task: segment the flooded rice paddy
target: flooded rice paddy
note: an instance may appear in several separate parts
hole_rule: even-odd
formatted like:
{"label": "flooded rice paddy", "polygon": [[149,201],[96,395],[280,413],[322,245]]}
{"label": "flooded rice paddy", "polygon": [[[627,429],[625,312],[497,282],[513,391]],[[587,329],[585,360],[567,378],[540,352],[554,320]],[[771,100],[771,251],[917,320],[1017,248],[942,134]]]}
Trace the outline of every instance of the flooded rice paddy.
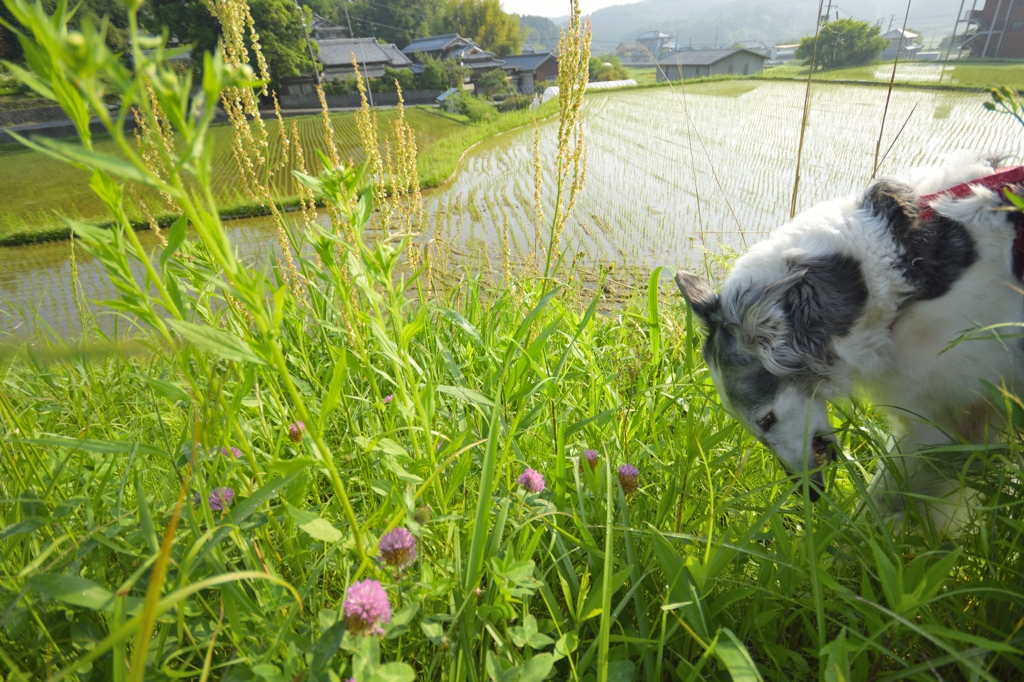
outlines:
{"label": "flooded rice paddy", "polygon": [[[789,82],[726,81],[693,86],[610,92],[591,95],[587,101],[587,181],[562,241],[564,247],[592,262],[611,263],[645,269],[660,265],[695,267],[707,257],[742,250],[788,219],[805,86]],[[534,258],[537,241],[534,202],[534,130],[525,128],[498,136],[469,151],[452,183],[426,194],[427,223],[424,238],[441,238],[452,245],[452,252],[477,267],[499,267],[506,242],[513,262]],[[983,110],[983,94],[897,89],[892,95],[881,151],[891,146],[879,174],[933,162],[952,150],[971,149],[992,155],[1024,153],[1024,130],[1012,119]],[[830,197],[856,191],[869,181],[886,92],[885,88],[816,84],[805,141],[798,211]],[[0,337],[28,337],[51,329],[58,334],[74,334],[79,328],[68,241],[0,249]],[[229,224],[230,236],[243,256],[255,262],[271,258],[277,243],[275,230],[267,219],[242,219]],[[90,301],[114,296],[97,263],[79,250],[75,263],[83,297]],[[557,120],[541,123],[542,195],[548,216],[554,198],[552,168]],[[144,243],[156,245],[154,236],[144,233]],[[102,326],[113,330],[113,318],[107,317]]]}

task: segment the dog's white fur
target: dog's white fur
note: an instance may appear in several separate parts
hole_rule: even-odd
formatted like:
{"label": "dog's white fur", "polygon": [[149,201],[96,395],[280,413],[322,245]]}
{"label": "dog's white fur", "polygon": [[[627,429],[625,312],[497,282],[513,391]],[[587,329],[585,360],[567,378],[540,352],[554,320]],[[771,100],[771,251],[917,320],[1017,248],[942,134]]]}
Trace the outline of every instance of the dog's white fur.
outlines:
{"label": "dog's white fur", "polygon": [[[919,502],[937,528],[948,531],[964,522],[967,497],[955,472],[937,471],[917,455],[923,449],[960,440],[972,443],[984,442],[999,415],[984,392],[982,382],[1017,388],[1024,377],[1024,356],[1019,339],[996,339],[968,341],[948,347],[967,330],[980,326],[1024,321],[1024,298],[1012,270],[1012,246],[1016,235],[1007,213],[992,210],[1003,204],[992,190],[975,187],[971,196],[961,199],[944,198],[932,203],[935,211],[964,225],[975,242],[978,257],[942,297],[903,304],[911,289],[898,263],[901,251],[886,220],[859,204],[860,195],[821,203],[777,230],[738,259],[720,294],[723,301],[741,289],[773,282],[787,275],[790,263],[809,257],[847,254],[860,263],[869,294],[864,312],[847,335],[833,340],[838,362],[832,376],[818,386],[810,407],[805,396],[787,389],[773,402],[779,425],[763,438],[791,470],[801,470],[810,460],[807,434],[830,431],[824,400],[861,391],[894,418],[895,451],[869,487],[888,515],[901,521],[908,498]],[[922,196],[993,173],[992,165],[973,156],[959,155],[934,168],[916,170],[899,178]],[[751,415],[738,415],[752,432]],[[1002,329],[1004,337],[1019,333],[1018,328]],[[721,390],[724,385],[712,366],[713,377]]]}

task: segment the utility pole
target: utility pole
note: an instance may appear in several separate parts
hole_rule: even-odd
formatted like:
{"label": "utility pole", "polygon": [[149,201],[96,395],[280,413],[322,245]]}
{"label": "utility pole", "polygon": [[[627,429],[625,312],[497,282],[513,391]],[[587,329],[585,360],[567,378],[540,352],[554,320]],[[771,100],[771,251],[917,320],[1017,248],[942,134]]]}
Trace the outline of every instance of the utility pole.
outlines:
{"label": "utility pole", "polygon": [[947,47],[946,60],[948,61],[953,48],[956,43],[956,35],[962,15],[964,5],[966,0],[961,0],[961,4],[957,16],[950,42],[948,49]]}
{"label": "utility pole", "polygon": [[888,27],[886,31],[887,34],[892,28],[892,24],[894,20],[896,15],[892,14],[890,18],[889,26]]}
{"label": "utility pole", "polygon": [[349,38],[355,38],[352,28],[351,22],[347,5],[348,5],[349,0],[344,0],[343,5],[345,12],[346,20],[348,25],[349,33]]}
{"label": "utility pole", "polygon": [[322,84],[316,58],[312,49],[310,34],[310,31],[306,24],[304,9],[299,5],[298,0],[294,0],[294,4],[299,12],[301,18],[313,70],[317,85],[322,88]]}
{"label": "utility pole", "polygon": [[719,30],[716,26],[716,32],[714,42],[714,49],[717,49],[717,42],[718,32]]}
{"label": "utility pole", "polygon": [[828,22],[831,11],[832,0],[829,0],[828,6],[824,15],[822,23],[826,23]]}

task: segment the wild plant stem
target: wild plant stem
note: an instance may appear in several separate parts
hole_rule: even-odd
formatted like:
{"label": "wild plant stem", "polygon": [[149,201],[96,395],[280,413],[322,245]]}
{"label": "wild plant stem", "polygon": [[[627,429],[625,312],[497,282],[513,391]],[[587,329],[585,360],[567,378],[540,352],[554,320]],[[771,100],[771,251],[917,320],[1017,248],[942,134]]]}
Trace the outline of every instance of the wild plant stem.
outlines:
{"label": "wild plant stem", "polygon": [[819,0],[819,8],[816,18],[816,27],[810,63],[799,139],[797,160],[792,197],[790,211],[790,219],[795,218],[798,192],[801,175],[802,154],[808,120],[811,97],[811,89],[816,59],[816,50],[820,33],[821,21],[821,14],[823,7],[823,0]]}
{"label": "wild plant stem", "polygon": [[889,84],[880,127],[878,139],[876,145],[874,159],[872,169],[871,180],[876,177],[879,165],[879,159],[880,147],[882,142],[887,114],[894,85],[895,78],[897,71],[897,67],[905,33],[911,5],[911,0],[908,0],[905,16],[903,24]]}

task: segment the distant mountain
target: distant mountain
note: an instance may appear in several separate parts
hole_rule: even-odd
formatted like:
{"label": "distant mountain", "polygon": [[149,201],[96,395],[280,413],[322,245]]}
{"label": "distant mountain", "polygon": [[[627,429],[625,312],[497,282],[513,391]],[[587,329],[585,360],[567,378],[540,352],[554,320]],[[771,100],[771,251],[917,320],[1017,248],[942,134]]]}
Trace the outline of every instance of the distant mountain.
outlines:
{"label": "distant mountain", "polygon": [[[619,43],[633,40],[644,31],[659,30],[674,36],[679,44],[699,47],[728,46],[738,41],[755,39],[770,43],[796,39],[814,32],[817,3],[812,1],[782,0],[771,2],[748,0],[644,0],[633,4],[608,6],[591,14],[594,52],[612,51]],[[912,5],[908,26],[921,33],[927,43],[938,40],[952,31],[961,0],[930,0]],[[890,26],[901,26],[906,8],[906,3],[882,2],[878,0],[843,0],[842,5],[833,0],[831,16],[851,17],[873,22],[881,22],[883,33]]]}
{"label": "distant mountain", "polygon": [[559,28],[552,20],[545,17],[525,15],[518,17],[521,28],[526,31],[525,43],[532,45],[536,48],[551,49],[557,48],[560,36]]}

